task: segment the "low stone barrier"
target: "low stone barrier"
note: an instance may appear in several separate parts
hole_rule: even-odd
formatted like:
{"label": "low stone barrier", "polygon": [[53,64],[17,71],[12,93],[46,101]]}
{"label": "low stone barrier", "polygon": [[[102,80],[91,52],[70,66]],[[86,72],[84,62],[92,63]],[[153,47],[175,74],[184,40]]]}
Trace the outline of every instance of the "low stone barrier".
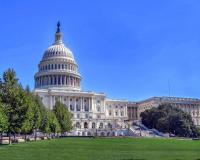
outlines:
{"label": "low stone barrier", "polygon": [[21,138],[19,138],[18,140],[17,138],[17,143],[21,143],[25,142],[25,139]]}
{"label": "low stone barrier", "polygon": [[39,137],[37,137],[36,140],[37,141],[41,140],[41,138]]}
{"label": "low stone barrier", "polygon": [[9,139],[2,139],[1,141],[0,139],[0,144],[6,145],[4,144],[9,144]]}
{"label": "low stone barrier", "polygon": [[35,141],[35,138],[30,137],[26,139],[28,140],[26,141]]}
{"label": "low stone barrier", "polygon": [[45,140],[49,139],[45,136],[40,138],[43,140]]}

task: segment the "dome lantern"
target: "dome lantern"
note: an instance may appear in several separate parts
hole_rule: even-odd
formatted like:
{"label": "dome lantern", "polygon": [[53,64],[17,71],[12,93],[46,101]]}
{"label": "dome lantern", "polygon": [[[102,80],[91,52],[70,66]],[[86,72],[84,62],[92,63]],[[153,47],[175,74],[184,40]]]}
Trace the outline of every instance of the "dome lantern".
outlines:
{"label": "dome lantern", "polygon": [[57,30],[55,34],[55,44],[59,44],[62,43],[62,33],[60,31],[60,23],[58,20],[57,26]]}

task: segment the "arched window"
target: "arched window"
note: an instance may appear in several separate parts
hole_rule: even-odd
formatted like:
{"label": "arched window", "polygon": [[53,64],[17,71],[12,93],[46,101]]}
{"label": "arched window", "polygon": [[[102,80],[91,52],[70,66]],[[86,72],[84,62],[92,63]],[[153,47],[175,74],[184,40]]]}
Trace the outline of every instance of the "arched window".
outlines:
{"label": "arched window", "polygon": [[59,75],[58,79],[58,83],[60,86],[61,82],[61,77]]}
{"label": "arched window", "polygon": [[76,110],[79,111],[80,111],[80,105],[76,104]]}
{"label": "arched window", "polygon": [[110,128],[111,130],[112,126],[109,122],[108,124],[108,128]]}
{"label": "arched window", "polygon": [[100,123],[99,128],[102,129],[103,127],[103,123]]}
{"label": "arched window", "polygon": [[85,129],[88,128],[88,123],[86,122],[84,122],[84,127]]}
{"label": "arched window", "polygon": [[73,108],[72,104],[70,104],[70,110],[73,111],[74,111],[74,106]]}
{"label": "arched window", "polygon": [[76,122],[76,128],[81,128],[80,122]]}
{"label": "arched window", "polygon": [[89,106],[87,105],[84,106],[85,111],[89,111]]}
{"label": "arched window", "polygon": [[95,129],[96,127],[96,125],[93,121],[92,125],[92,129]]}
{"label": "arched window", "polygon": [[56,85],[57,81],[57,77],[55,75],[54,80],[54,85]]}
{"label": "arched window", "polygon": [[53,77],[51,76],[50,80],[51,78],[51,80],[50,84],[53,85]]}

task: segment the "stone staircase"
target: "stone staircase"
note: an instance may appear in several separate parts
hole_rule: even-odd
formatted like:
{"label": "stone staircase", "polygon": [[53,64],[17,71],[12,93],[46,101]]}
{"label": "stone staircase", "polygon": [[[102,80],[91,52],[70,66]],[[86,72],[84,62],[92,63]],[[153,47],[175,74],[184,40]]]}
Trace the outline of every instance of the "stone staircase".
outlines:
{"label": "stone staircase", "polygon": [[131,124],[129,128],[129,136],[142,137],[167,137],[164,134],[155,129],[150,129],[145,126],[140,122],[135,122]]}

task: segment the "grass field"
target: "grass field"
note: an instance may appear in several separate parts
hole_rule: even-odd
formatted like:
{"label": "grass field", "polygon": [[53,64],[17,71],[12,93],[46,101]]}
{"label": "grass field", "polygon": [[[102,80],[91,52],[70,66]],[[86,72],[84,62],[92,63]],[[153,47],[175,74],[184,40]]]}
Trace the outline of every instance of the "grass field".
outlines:
{"label": "grass field", "polygon": [[184,140],[160,139],[147,139],[125,138],[98,138],[94,139],[74,138],[66,138],[64,139],[58,139],[42,141],[32,142],[7,146],[0,146],[0,159],[3,160],[200,160],[200,141]]}

